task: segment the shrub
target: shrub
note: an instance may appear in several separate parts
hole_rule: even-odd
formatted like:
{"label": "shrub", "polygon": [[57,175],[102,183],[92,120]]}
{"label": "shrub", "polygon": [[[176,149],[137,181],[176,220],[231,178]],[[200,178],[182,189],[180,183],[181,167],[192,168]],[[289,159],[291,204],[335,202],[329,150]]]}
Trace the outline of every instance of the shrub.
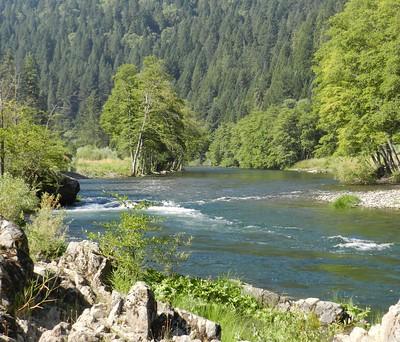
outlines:
{"label": "shrub", "polygon": [[342,329],[338,326],[333,326],[328,329],[322,328],[316,316],[293,312],[285,312],[278,309],[261,307],[253,297],[242,294],[239,282],[223,278],[215,280],[211,280],[181,276],[166,277],[156,272],[150,272],[146,279],[155,291],[157,299],[168,302],[174,306],[184,309],[222,324],[222,341],[227,342],[243,340],[261,341],[329,341],[334,334]]}
{"label": "shrub", "polygon": [[174,271],[174,267],[179,263],[186,260],[190,256],[186,252],[179,251],[180,247],[190,244],[190,238],[185,238],[182,234],[167,236],[155,236],[155,231],[159,230],[154,225],[155,219],[139,211],[150,204],[149,203],[135,204],[130,202],[125,198],[119,198],[128,210],[120,215],[120,220],[104,224],[104,232],[95,233],[88,233],[89,238],[98,242],[103,253],[113,261],[113,272],[110,280],[112,287],[123,293],[127,293],[135,282],[144,278],[147,266],[162,268],[165,273],[170,274]]}
{"label": "shrub", "polygon": [[390,178],[390,183],[396,184],[400,184],[400,171],[397,171],[393,172],[393,173]]}
{"label": "shrub", "polygon": [[24,213],[32,212],[36,207],[38,203],[38,199],[36,195],[36,191],[29,186],[22,178],[13,177],[8,174],[4,174],[0,179],[0,214],[5,218],[18,224],[24,224]]}
{"label": "shrub", "polygon": [[342,209],[353,208],[357,206],[361,201],[357,196],[353,195],[342,195],[333,202],[333,204],[334,208],[338,209]]}
{"label": "shrub", "polygon": [[42,197],[40,204],[40,207],[32,218],[32,221],[26,227],[26,231],[29,243],[31,256],[34,260],[43,259],[52,259],[61,255],[66,250],[66,237],[67,227],[64,223],[65,216],[65,212],[59,210],[55,211],[55,209],[59,209],[58,197],[45,193]]}
{"label": "shrub", "polygon": [[118,159],[118,156],[116,151],[114,151],[108,147],[100,148],[99,148],[95,146],[87,145],[88,146],[81,147],[77,149],[76,157],[79,159],[93,160],[114,159]]}
{"label": "shrub", "polygon": [[337,178],[341,183],[348,184],[364,184],[362,185],[372,184],[376,183],[376,171],[366,159],[362,158],[339,158],[334,168],[334,172],[336,180]]}

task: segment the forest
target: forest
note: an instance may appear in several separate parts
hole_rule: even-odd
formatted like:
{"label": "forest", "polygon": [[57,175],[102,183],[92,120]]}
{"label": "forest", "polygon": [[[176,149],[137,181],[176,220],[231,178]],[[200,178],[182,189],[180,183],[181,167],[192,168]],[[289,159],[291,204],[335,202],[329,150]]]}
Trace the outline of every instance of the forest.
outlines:
{"label": "forest", "polygon": [[[92,0],[88,1],[2,0],[0,4],[0,50],[4,67],[12,58],[20,86],[11,99],[39,112],[31,121],[51,134],[59,135],[71,155],[84,146],[111,147],[121,158],[131,156],[131,174],[144,174],[165,169],[178,170],[191,159],[208,160],[212,165],[275,169],[286,168],[301,160],[329,156],[368,158],[368,173],[392,174],[400,171],[400,161],[397,153],[400,127],[399,111],[400,65],[398,50],[400,36],[399,3],[393,0],[343,1],[324,0],[218,1],[160,1]],[[154,95],[152,122],[147,120],[146,97],[158,78],[164,81],[162,100]],[[131,103],[123,107],[119,98],[132,96]],[[131,86],[131,92],[123,95],[127,85]],[[148,131],[159,123],[159,130]],[[151,76],[151,67],[157,75]],[[133,83],[129,85],[128,72]],[[126,118],[130,110],[133,116]]]}

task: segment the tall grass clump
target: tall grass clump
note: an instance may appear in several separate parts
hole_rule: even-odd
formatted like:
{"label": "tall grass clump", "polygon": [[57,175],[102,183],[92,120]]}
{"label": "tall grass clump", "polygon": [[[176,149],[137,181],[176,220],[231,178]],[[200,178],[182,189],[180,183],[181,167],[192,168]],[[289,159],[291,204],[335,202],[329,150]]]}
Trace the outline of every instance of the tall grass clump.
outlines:
{"label": "tall grass clump", "polygon": [[329,341],[335,333],[341,330],[340,326],[333,326],[328,328],[322,327],[316,316],[297,312],[285,312],[275,308],[261,307],[254,297],[243,294],[239,282],[223,278],[215,280],[192,278],[178,275],[170,277],[152,274],[151,279],[145,279],[151,285],[155,292],[157,299],[169,303],[173,306],[184,309],[211,320],[219,323],[222,328],[222,341],[227,342],[244,340],[253,341]]}
{"label": "tall grass clump", "polygon": [[117,152],[108,147],[100,148],[91,145],[87,145],[77,149],[76,156],[76,158],[81,159],[91,160],[118,159],[118,157]]}
{"label": "tall grass clump", "polygon": [[59,198],[46,193],[41,197],[40,207],[32,217],[30,222],[25,228],[29,243],[31,257],[35,260],[45,259],[46,260],[53,259],[61,255],[66,250],[66,240],[67,226],[64,222],[65,218],[65,212],[58,210],[60,206],[58,202]]}
{"label": "tall grass clump", "polygon": [[391,182],[389,183],[396,184],[400,184],[400,171],[397,171],[393,172],[389,180]]}
{"label": "tall grass clump", "polygon": [[34,211],[38,204],[38,199],[36,195],[36,191],[29,186],[22,178],[14,177],[8,174],[6,174],[0,177],[0,215],[6,219],[18,224],[24,224],[24,214],[29,213]]}
{"label": "tall grass clump", "polygon": [[375,168],[369,163],[367,159],[359,157],[360,158],[341,158],[337,159],[336,165],[334,167],[334,172],[335,178],[344,184],[356,184],[365,185],[372,184],[376,183],[377,179],[376,172]]}
{"label": "tall grass clump", "polygon": [[336,199],[333,203],[333,207],[336,209],[344,209],[353,208],[359,205],[361,201],[357,196],[353,195],[345,194],[347,195],[343,195]]}

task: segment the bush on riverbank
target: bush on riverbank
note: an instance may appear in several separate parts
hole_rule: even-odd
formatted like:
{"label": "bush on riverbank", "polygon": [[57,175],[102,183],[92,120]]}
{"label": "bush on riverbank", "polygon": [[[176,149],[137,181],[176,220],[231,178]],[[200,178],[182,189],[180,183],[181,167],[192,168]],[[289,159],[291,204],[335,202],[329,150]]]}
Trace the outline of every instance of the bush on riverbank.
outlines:
{"label": "bush on riverbank", "polygon": [[0,215],[9,220],[17,224],[21,224],[24,223],[24,214],[26,213],[33,212],[38,203],[38,199],[36,195],[36,191],[29,186],[22,178],[14,177],[8,174],[6,174],[0,177]]}
{"label": "bush on riverbank", "polygon": [[66,249],[66,234],[68,227],[64,222],[65,220],[65,212],[59,210],[55,211],[56,209],[60,209],[58,198],[47,193],[42,196],[39,208],[31,219],[31,222],[27,224],[25,230],[28,238],[30,249],[30,253],[33,260],[36,261],[41,259],[50,260],[60,256]]}
{"label": "bush on riverbank", "polygon": [[336,209],[344,209],[353,208],[357,206],[358,206],[361,201],[357,196],[353,195],[342,195],[333,202],[333,207]]}
{"label": "bush on riverbank", "polygon": [[375,169],[367,159],[359,157],[327,157],[325,158],[318,158],[301,161],[293,165],[290,169],[295,170],[300,170],[319,173],[331,173],[339,181],[344,184],[358,184],[362,185],[373,184],[377,183],[377,174]]}
{"label": "bush on riverbank", "polygon": [[96,160],[80,159],[76,159],[74,163],[74,167],[76,172],[85,176],[92,178],[107,178],[122,177],[126,177],[130,176],[130,161],[127,159],[122,160],[120,159],[108,159]]}
{"label": "bush on riverbank", "polygon": [[228,342],[241,340],[258,341],[328,341],[336,333],[340,332],[343,327],[336,325],[328,327],[323,327],[315,316],[297,312],[285,312],[278,309],[261,307],[253,297],[242,294],[240,283],[232,280],[222,278],[214,280],[187,277],[178,275],[167,277],[153,271],[148,273],[146,281],[152,286],[158,299],[169,303],[173,306],[184,309],[221,324],[222,330],[222,342]]}
{"label": "bush on riverbank", "polygon": [[334,168],[334,172],[335,178],[344,184],[358,184],[362,185],[375,184],[377,180],[377,176],[375,168],[364,158],[337,158]]}
{"label": "bush on riverbank", "polygon": [[77,149],[76,156],[77,159],[92,160],[102,160],[106,159],[110,160],[119,159],[116,151],[113,150],[109,147],[99,148],[95,146],[89,145],[85,145],[87,146],[80,147]]}

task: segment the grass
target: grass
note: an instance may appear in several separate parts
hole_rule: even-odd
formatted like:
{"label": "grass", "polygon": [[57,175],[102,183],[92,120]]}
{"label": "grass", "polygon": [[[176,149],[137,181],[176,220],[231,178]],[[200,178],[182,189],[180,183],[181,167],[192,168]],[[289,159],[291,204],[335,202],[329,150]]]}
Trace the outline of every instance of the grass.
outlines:
{"label": "grass", "polygon": [[361,201],[357,196],[353,195],[342,195],[333,202],[333,207],[336,209],[346,209],[353,208],[359,205]]}
{"label": "grass", "polygon": [[35,215],[31,215],[31,222],[26,225],[25,229],[28,239],[30,252],[31,256],[34,261],[43,260],[51,260],[61,256],[66,249],[67,245],[66,240],[66,236],[68,228],[64,222],[65,218],[65,211],[59,210],[58,197],[53,196],[46,193],[42,196],[39,209],[37,209]]}
{"label": "grass", "polygon": [[358,184],[362,185],[375,184],[377,180],[375,169],[367,159],[362,157],[335,157],[331,157],[310,159],[301,161],[292,166],[290,169],[294,170],[311,171],[319,173],[331,173],[339,181],[344,184]]}
{"label": "grass", "polygon": [[297,312],[284,312],[278,309],[261,307],[253,297],[247,295],[243,295],[238,282],[223,278],[215,280],[203,279],[178,276],[167,277],[153,273],[152,278],[146,280],[154,289],[157,299],[165,302],[169,302],[172,306],[187,310],[205,318],[220,323],[222,330],[222,342],[230,342],[244,340],[259,342],[263,341],[329,341],[335,333],[343,331],[344,326],[334,325],[327,327],[321,326],[316,316]]}
{"label": "grass", "polygon": [[290,169],[297,170],[310,171],[314,171],[320,173],[333,173],[334,169],[335,159],[332,157],[328,158],[316,158],[300,161],[293,165]]}
{"label": "grass", "polygon": [[77,158],[75,161],[75,168],[76,172],[91,178],[102,178],[125,177],[130,176],[130,163],[129,159],[110,159],[94,160]]}

